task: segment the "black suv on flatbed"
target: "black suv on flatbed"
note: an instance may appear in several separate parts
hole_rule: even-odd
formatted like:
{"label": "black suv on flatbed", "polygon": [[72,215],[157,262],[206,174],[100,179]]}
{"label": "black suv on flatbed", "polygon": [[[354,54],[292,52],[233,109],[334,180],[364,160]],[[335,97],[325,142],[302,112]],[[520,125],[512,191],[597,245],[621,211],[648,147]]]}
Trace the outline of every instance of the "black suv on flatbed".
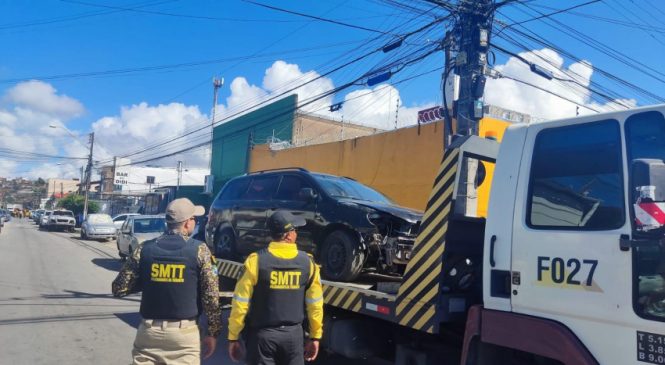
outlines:
{"label": "black suv on flatbed", "polygon": [[267,246],[271,239],[266,224],[268,216],[276,210],[285,210],[305,218],[307,225],[298,229],[298,247],[313,254],[322,267],[323,276],[330,280],[353,281],[365,268],[385,273],[401,273],[409,259],[422,216],[421,212],[398,206],[382,194],[350,178],[310,172],[306,170],[294,168],[258,172],[235,178],[226,183],[212,204],[206,229],[206,241],[217,257],[238,259]]}

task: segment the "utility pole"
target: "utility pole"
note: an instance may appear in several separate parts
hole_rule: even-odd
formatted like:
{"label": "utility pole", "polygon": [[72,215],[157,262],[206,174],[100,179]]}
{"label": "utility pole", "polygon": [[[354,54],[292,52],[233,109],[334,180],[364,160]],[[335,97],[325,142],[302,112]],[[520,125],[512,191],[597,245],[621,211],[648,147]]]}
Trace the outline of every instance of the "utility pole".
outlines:
{"label": "utility pole", "polygon": [[116,186],[115,182],[116,176],[117,160],[117,156],[113,157],[112,178],[112,182],[111,199],[110,210],[111,214],[115,213],[114,207],[115,187]]}
{"label": "utility pole", "polygon": [[223,86],[224,82],[223,78],[219,78],[213,77],[213,100],[211,120],[210,145],[210,155],[209,166],[210,174],[212,174],[212,156],[214,132],[214,124],[216,120],[216,106],[218,102],[218,90]]}
{"label": "utility pole", "polygon": [[181,184],[182,174],[182,161],[178,161],[177,168],[177,181],[176,196],[178,192]]}
{"label": "utility pole", "polygon": [[85,191],[85,197],[84,204],[83,219],[87,219],[88,209],[89,193],[91,181],[93,157],[94,135],[93,131],[89,136],[89,140],[90,146],[87,167],[86,166]]}
{"label": "utility pole", "polygon": [[459,21],[455,34],[458,51],[455,60],[455,70],[460,79],[459,98],[456,105],[457,121],[457,133],[463,135],[478,135],[479,129],[479,121],[483,116],[484,110],[483,97],[486,79],[485,74],[487,63],[487,55],[489,47],[493,15],[495,10],[494,1],[490,0],[462,1],[458,7]]}

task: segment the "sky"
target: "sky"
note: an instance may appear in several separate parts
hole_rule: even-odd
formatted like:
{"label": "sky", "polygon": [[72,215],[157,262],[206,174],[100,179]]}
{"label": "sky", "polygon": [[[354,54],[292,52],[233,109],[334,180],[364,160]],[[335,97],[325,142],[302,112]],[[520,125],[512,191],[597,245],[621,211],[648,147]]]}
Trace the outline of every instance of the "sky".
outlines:
{"label": "sky", "polygon": [[[213,99],[212,77],[223,77],[225,82],[219,92],[216,120],[221,123],[273,99],[297,91],[302,111],[385,129],[415,124],[418,110],[441,104],[441,69],[444,55],[436,48],[452,21],[442,19],[448,12],[419,0],[289,0],[261,3],[320,18],[314,19],[239,0],[152,0],[27,0],[0,2],[0,148],[11,149],[12,154],[0,154],[0,176],[48,177],[78,177],[86,155],[87,133],[95,132],[94,159],[100,164],[109,163],[113,156],[128,156],[134,161],[148,160],[206,142]],[[665,77],[661,64],[665,51],[665,28],[660,20],[665,14],[665,0],[545,1],[521,1],[499,8],[491,42],[520,58],[495,50],[489,55],[493,70],[507,77],[488,80],[484,102],[533,115],[538,119],[554,119],[663,102]],[[149,163],[172,168],[181,159],[187,167],[207,167],[209,149],[199,148]],[[529,71],[524,60],[538,64],[568,81],[547,80]],[[377,52],[368,54],[429,23],[429,27],[406,38],[401,47],[390,53]],[[368,76],[388,70],[394,74],[387,82],[367,87]],[[417,4],[428,12],[419,14],[398,4]],[[541,19],[536,17],[578,5],[575,9]],[[341,111],[332,113],[327,110],[331,104],[345,102]],[[344,85],[348,86],[319,99],[313,98]],[[543,38],[541,43],[525,37],[524,33]],[[153,147],[177,137],[176,141]],[[334,24],[320,19],[344,23]]]}

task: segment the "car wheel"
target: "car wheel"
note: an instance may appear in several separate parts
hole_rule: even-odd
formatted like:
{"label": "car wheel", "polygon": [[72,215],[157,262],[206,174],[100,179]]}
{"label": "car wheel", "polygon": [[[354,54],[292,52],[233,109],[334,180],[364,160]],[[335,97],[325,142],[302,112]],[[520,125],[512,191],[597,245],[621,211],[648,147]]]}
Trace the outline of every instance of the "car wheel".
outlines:
{"label": "car wheel", "polygon": [[122,252],[119,246],[119,244],[116,240],[116,245],[118,252],[119,258],[120,256],[121,261],[125,261],[127,257],[127,255]]}
{"label": "car wheel", "polygon": [[215,236],[214,245],[214,255],[219,258],[233,260],[237,259],[236,242],[235,235],[232,229],[228,228],[225,228]]}
{"label": "car wheel", "polygon": [[365,252],[361,250],[357,240],[347,232],[339,230],[331,233],[325,238],[321,252],[322,275],[329,280],[338,281],[351,281],[357,278],[362,269],[365,258]]}

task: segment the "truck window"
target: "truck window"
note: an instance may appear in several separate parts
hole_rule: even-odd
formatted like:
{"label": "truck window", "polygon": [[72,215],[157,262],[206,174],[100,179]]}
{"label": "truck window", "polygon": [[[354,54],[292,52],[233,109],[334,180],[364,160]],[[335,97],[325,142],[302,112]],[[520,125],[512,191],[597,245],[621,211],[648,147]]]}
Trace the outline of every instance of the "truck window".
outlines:
{"label": "truck window", "polygon": [[527,213],[527,223],[530,227],[540,229],[585,230],[610,230],[620,228],[625,222],[620,130],[618,122],[613,119],[585,124],[547,129],[540,132],[536,138],[532,161]]}
{"label": "truck window", "polygon": [[632,197],[634,213],[633,236],[638,238],[632,250],[633,262],[634,309],[639,316],[652,320],[665,321],[665,242],[663,238],[665,234],[665,228],[658,216],[665,208],[665,187],[663,183],[663,160],[665,160],[665,117],[659,112],[652,111],[634,114],[627,119],[625,124]]}

